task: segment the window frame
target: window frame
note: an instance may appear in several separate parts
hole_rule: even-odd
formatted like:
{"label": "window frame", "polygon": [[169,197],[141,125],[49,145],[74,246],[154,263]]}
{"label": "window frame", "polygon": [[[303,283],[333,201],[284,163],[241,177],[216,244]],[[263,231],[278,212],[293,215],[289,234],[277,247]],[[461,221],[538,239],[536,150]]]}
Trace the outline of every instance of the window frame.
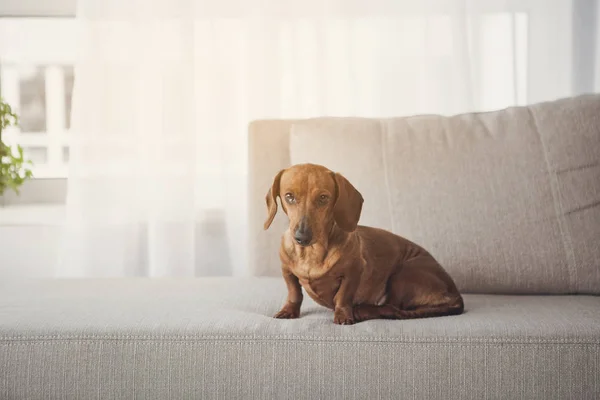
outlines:
{"label": "window frame", "polygon": [[[67,178],[35,178],[25,183],[20,189],[20,196],[11,191],[5,192],[3,196],[0,196],[0,206],[27,205],[65,204],[67,191]],[[75,18],[76,10],[77,0],[5,0],[0,3],[0,18]]]}

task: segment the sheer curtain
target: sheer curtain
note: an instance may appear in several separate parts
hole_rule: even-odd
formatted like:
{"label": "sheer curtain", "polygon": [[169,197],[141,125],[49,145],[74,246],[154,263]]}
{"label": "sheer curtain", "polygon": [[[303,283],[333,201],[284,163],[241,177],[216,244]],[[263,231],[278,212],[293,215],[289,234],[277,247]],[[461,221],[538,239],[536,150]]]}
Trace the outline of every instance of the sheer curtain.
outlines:
{"label": "sheer curtain", "polygon": [[[593,91],[598,83],[595,39],[585,45],[591,50],[578,53],[589,77],[574,84],[574,45],[581,30],[574,29],[577,2],[538,0],[521,1],[481,0],[410,1],[354,0],[212,0],[79,0],[77,16],[80,29],[80,53],[76,71],[72,118],[73,136],[67,205],[68,214],[59,275],[73,277],[242,275],[246,273],[247,127],[251,120],[263,118],[296,118],[322,116],[395,116],[422,113],[448,114],[493,109],[568,96],[578,91]],[[582,35],[595,34],[595,25]]]}

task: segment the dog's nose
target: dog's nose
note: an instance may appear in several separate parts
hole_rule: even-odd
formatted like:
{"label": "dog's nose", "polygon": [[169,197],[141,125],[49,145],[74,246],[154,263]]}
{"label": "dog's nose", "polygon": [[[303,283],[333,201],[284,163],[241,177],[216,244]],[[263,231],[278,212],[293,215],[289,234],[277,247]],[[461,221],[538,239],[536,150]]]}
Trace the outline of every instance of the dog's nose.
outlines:
{"label": "dog's nose", "polygon": [[297,230],[295,233],[294,238],[298,244],[302,245],[303,246],[308,246],[312,240],[312,235],[310,231],[306,232],[301,232]]}
{"label": "dog's nose", "polygon": [[305,246],[309,245],[312,240],[312,235],[310,232],[306,232],[302,233],[298,231],[296,231],[294,237],[297,243],[303,246]]}
{"label": "dog's nose", "polygon": [[303,218],[294,233],[294,238],[299,245],[305,246],[309,245],[312,240],[312,231],[306,222],[307,221]]}

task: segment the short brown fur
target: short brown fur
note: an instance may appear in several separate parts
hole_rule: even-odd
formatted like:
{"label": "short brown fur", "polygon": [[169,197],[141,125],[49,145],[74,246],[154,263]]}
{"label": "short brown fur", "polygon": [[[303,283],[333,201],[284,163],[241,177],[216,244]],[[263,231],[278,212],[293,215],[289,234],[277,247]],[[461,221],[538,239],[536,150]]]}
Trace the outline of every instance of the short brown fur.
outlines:
{"label": "short brown fur", "polygon": [[[345,177],[322,166],[313,164],[300,164],[281,171],[276,176],[266,198],[268,217],[263,228],[268,229],[277,211],[277,196],[281,199],[282,208],[289,218],[289,229],[283,234],[280,249],[282,272],[288,291],[287,300],[275,318],[299,318],[303,297],[302,288],[319,304],[334,310],[334,323],[339,324],[350,324],[371,319],[408,319],[462,314],[464,307],[463,299],[452,279],[435,259],[425,249],[406,239],[381,229],[358,225],[363,202],[363,197]],[[310,243],[301,246],[294,237],[300,226],[302,230],[308,227],[312,233]]]}

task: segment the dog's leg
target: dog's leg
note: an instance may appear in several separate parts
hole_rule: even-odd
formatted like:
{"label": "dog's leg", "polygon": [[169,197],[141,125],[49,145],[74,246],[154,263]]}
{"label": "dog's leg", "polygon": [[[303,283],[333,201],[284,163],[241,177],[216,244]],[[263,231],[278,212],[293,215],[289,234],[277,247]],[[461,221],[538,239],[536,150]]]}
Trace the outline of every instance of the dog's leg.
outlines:
{"label": "dog's leg", "polygon": [[357,305],[354,309],[355,318],[359,321],[363,321],[371,319],[410,319],[457,315],[461,314],[464,310],[463,300],[451,279],[433,257],[427,255],[410,260],[402,265],[395,274],[390,277],[387,288],[388,296],[386,304],[380,306],[374,305]]}
{"label": "dog's leg", "polygon": [[334,323],[342,325],[351,325],[355,323],[352,302],[354,295],[359,283],[359,278],[358,280],[355,275],[349,274],[349,276],[355,276],[354,280],[346,276],[342,278],[339,289],[334,297]]}
{"label": "dog's leg", "polygon": [[432,256],[421,256],[404,263],[396,274],[390,277],[388,284],[388,297],[387,302],[398,308],[397,319],[409,319],[434,317],[461,314],[464,310],[463,300],[454,283],[448,275]]}
{"label": "dog's leg", "polygon": [[282,272],[288,291],[287,301],[280,311],[273,317],[283,319],[294,319],[299,317],[301,305],[303,300],[302,288],[297,277],[290,272],[286,267],[282,268]]}

